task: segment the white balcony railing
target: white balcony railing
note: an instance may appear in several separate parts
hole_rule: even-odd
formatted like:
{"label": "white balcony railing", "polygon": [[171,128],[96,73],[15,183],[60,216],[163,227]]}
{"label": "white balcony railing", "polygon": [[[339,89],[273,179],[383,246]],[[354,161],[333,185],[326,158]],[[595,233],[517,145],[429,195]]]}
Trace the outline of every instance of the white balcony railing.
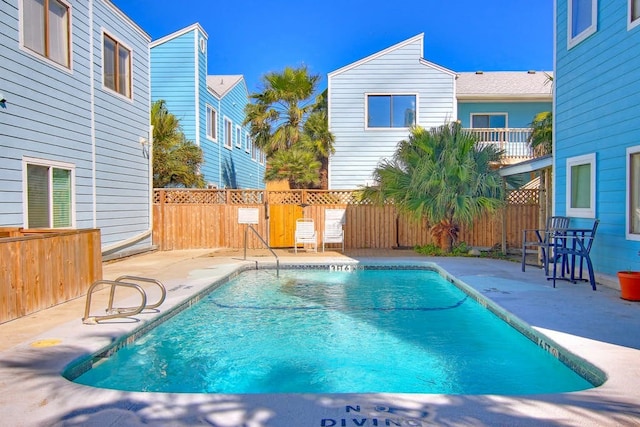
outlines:
{"label": "white balcony railing", "polygon": [[499,149],[504,151],[503,159],[505,163],[508,163],[527,160],[535,157],[528,141],[532,131],[530,128],[473,128],[468,130],[478,137],[479,144],[484,145],[494,145]]}

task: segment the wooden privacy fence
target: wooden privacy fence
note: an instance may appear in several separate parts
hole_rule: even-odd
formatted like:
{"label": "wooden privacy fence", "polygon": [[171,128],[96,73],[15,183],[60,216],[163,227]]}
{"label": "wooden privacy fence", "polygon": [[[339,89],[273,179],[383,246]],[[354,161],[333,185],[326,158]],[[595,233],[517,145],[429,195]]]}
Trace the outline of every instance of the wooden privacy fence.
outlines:
{"label": "wooden privacy fence", "polygon": [[70,230],[69,231],[10,228],[0,228],[0,323],[21,317],[83,295],[94,281],[102,278],[102,267],[100,231],[96,229]]}
{"label": "wooden privacy fence", "polygon": [[[424,220],[416,222],[401,214],[390,204],[379,206],[358,198],[358,191],[344,190],[295,190],[277,191],[255,190],[235,190],[155,189],[154,194],[154,211],[153,240],[160,250],[170,250],[204,248],[244,248],[244,225],[238,224],[238,212],[240,208],[252,207],[259,209],[260,223],[253,227],[274,247],[292,247],[295,219],[302,216],[314,219],[320,238],[324,216],[324,210],[330,208],[346,208],[345,245],[347,249],[409,247],[432,243],[429,224]],[[478,219],[472,227],[465,227],[460,230],[460,240],[477,247],[492,247],[501,243],[504,237],[508,248],[521,248],[522,228],[538,228],[539,210],[539,190],[516,190],[508,192],[508,205],[501,213]],[[250,232],[246,247],[261,248],[263,244]],[[279,235],[272,230],[283,230]]]}

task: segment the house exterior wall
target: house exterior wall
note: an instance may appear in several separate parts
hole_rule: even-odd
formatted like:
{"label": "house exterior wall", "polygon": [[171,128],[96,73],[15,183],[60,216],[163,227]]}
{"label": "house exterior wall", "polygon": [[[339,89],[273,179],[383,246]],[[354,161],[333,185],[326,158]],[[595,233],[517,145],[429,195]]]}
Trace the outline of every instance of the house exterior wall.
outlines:
{"label": "house exterior wall", "polygon": [[[640,241],[626,238],[626,187],[627,179],[626,148],[640,145],[640,105],[637,101],[640,94],[640,75],[636,72],[640,64],[640,58],[635,53],[640,42],[640,27],[627,29],[628,2],[624,0],[597,1],[597,28],[595,32],[569,49],[567,32],[568,12],[567,0],[560,0],[556,2],[555,89],[555,122],[554,193],[555,214],[563,215],[569,212],[567,204],[567,159],[587,155],[595,155],[595,217],[601,220],[592,250],[592,258],[595,270],[602,275],[613,275],[619,270],[638,269]],[[573,225],[580,226],[588,224],[593,218],[572,217]]]}
{"label": "house exterior wall", "polygon": [[[148,36],[125,15],[108,1],[98,0],[69,2],[71,51],[69,67],[57,64],[23,45],[21,36],[22,4],[19,0],[4,1],[0,21],[3,39],[0,47],[0,90],[7,102],[0,106],[0,174],[4,177],[0,182],[0,226],[28,227],[26,187],[26,164],[36,162],[56,167],[60,165],[72,170],[71,206],[72,228],[101,228],[103,252],[134,250],[150,247],[150,206],[151,190],[148,161],[139,138],[149,139],[149,68]],[[103,86],[103,34],[116,39],[131,51],[131,99],[121,95]]]}
{"label": "house exterior wall", "polygon": [[[200,146],[203,151],[204,162],[200,170],[207,185],[221,188],[236,186],[240,188],[264,188],[264,164],[251,160],[251,150],[247,153],[244,147],[248,127],[241,127],[241,148],[236,147],[236,126],[240,126],[244,119],[244,108],[249,101],[246,86],[242,78],[239,84],[220,95],[207,86],[207,65],[208,35],[197,23],[184,29],[153,42],[151,46],[151,89],[153,101],[164,99],[169,111],[180,119],[183,131],[187,139]],[[217,113],[216,137],[212,139],[207,136],[207,106],[214,108]],[[224,120],[225,116],[232,121],[232,148],[224,147]],[[225,174],[225,168],[232,170],[233,174]]]}
{"label": "house exterior wall", "polygon": [[455,119],[454,73],[422,60],[423,38],[419,35],[363,60],[329,74],[328,81],[329,127],[335,138],[335,154],[329,158],[329,189],[352,189],[371,183],[372,173],[380,161],[393,155],[398,143],[409,135],[409,130],[405,128],[366,129],[366,94],[417,94],[417,124],[426,128],[438,126]]}
{"label": "house exterior wall", "polygon": [[[232,177],[235,181],[236,188],[254,188],[261,189],[265,188],[264,179],[265,166],[259,160],[259,156],[252,160],[252,149],[246,150],[246,138],[249,133],[249,126],[241,126],[245,118],[244,109],[249,101],[249,97],[244,78],[222,97],[220,104],[224,116],[232,121],[232,149],[226,148],[223,142],[222,157],[222,186],[229,186],[234,182],[228,182],[226,176]],[[219,141],[223,141],[225,130],[223,126],[219,127],[220,136]],[[239,129],[240,140],[237,139]],[[230,172],[225,174],[225,170]]]}
{"label": "house exterior wall", "polygon": [[552,102],[472,102],[459,100],[458,105],[457,116],[460,121],[463,128],[471,128],[471,114],[494,113],[507,113],[507,126],[510,128],[529,128],[536,114],[545,111],[552,111]]}
{"label": "house exterior wall", "polygon": [[197,26],[193,26],[173,37],[160,43],[156,42],[152,43],[151,52],[151,93],[152,101],[164,100],[169,112],[178,118],[187,139],[197,144],[200,142],[196,130],[196,119],[199,114],[200,105],[197,99],[198,92],[195,90],[202,85],[200,69],[200,64],[204,60],[198,53],[198,39],[201,31]]}

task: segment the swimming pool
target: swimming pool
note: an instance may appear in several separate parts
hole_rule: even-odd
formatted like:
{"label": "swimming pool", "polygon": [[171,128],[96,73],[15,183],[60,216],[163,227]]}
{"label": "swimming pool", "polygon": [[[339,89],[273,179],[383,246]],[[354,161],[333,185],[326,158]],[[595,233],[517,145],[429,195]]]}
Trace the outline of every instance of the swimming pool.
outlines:
{"label": "swimming pool", "polygon": [[270,270],[247,271],[216,289],[196,304],[105,359],[98,359],[93,368],[74,380],[79,383],[99,387],[139,391],[212,393],[371,393],[524,394],[551,393],[582,390],[593,386],[547,351],[517,331],[436,272],[425,269],[379,269],[363,268],[332,271],[326,269],[282,270],[279,278]]}

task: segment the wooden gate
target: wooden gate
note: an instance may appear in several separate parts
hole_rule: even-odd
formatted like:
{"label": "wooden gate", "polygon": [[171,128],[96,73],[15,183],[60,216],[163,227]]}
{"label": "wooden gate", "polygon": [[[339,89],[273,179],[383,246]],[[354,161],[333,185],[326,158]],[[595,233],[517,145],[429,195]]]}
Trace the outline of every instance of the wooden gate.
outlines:
{"label": "wooden gate", "polygon": [[276,248],[293,247],[294,243],[294,239],[295,223],[297,219],[303,217],[303,209],[301,206],[292,204],[269,204],[269,246]]}

